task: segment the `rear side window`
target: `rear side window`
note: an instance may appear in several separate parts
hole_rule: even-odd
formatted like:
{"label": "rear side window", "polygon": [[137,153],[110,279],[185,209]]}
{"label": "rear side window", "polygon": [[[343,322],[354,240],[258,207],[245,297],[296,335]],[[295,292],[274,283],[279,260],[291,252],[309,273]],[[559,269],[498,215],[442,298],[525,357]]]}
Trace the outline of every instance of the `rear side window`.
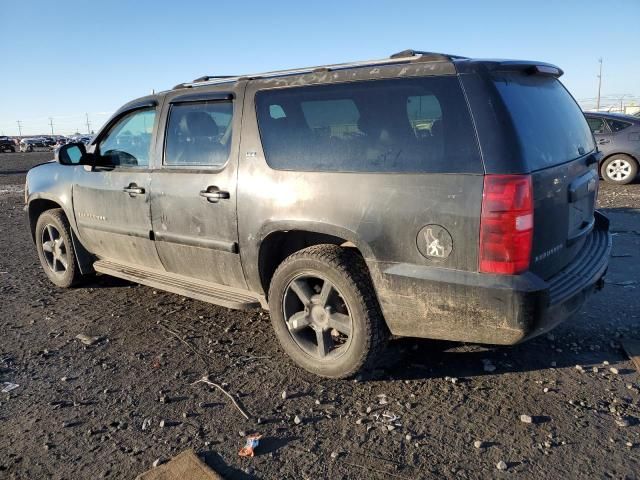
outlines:
{"label": "rear side window", "polygon": [[537,75],[526,75],[519,73],[502,73],[494,75],[494,83],[509,112],[518,135],[525,161],[531,170],[541,169],[567,162],[592,151],[595,147],[592,135],[583,113],[572,97],[556,78]]}
{"label": "rear side window", "polygon": [[260,132],[267,163],[274,169],[308,171],[427,173],[482,173],[482,166],[468,109],[457,78],[452,76],[385,80],[267,90],[256,93],[256,107]]}
{"label": "rear side window", "polygon": [[626,122],[617,120],[609,119],[607,119],[607,122],[611,130],[615,133],[625,129],[630,126],[631,126],[631,123]]}
{"label": "rear side window", "polygon": [[232,102],[214,101],[216,102],[207,102],[176,104],[171,106],[166,134],[164,164],[170,166],[195,166],[216,167],[225,164],[229,155],[231,141],[233,106]]}

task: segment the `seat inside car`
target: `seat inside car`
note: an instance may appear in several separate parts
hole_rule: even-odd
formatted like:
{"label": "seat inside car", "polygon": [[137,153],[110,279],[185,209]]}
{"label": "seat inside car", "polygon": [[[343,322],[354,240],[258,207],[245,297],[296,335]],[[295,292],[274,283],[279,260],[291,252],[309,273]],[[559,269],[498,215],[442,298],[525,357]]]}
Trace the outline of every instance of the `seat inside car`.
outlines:
{"label": "seat inside car", "polygon": [[171,164],[194,165],[214,165],[224,163],[227,149],[219,142],[220,130],[214,119],[204,111],[188,111],[183,113],[181,117],[176,123],[176,131],[169,133],[177,136],[178,142],[169,142],[174,147],[167,153]]}

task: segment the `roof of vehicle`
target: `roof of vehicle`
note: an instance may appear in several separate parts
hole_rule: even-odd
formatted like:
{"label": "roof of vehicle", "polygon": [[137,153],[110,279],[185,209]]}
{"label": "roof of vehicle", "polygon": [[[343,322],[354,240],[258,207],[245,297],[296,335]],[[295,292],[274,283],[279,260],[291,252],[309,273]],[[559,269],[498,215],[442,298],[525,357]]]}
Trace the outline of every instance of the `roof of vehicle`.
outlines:
{"label": "roof of vehicle", "polygon": [[636,116],[632,115],[626,115],[621,113],[609,112],[588,112],[588,111],[583,113],[587,116],[594,116],[616,120],[620,120],[627,121],[631,123],[639,123],[640,119]]}
{"label": "roof of vehicle", "polygon": [[374,66],[397,65],[414,63],[443,62],[454,63],[460,69],[467,71],[473,70],[481,66],[486,69],[533,69],[538,73],[560,77],[564,72],[557,66],[542,62],[519,60],[487,59],[472,59],[457,55],[408,49],[391,55],[389,58],[307,67],[233,76],[225,75],[220,76],[208,75],[197,78],[191,82],[187,82],[176,85],[173,89],[199,87],[203,86],[227,83],[243,80],[280,77],[312,73],[333,71]]}

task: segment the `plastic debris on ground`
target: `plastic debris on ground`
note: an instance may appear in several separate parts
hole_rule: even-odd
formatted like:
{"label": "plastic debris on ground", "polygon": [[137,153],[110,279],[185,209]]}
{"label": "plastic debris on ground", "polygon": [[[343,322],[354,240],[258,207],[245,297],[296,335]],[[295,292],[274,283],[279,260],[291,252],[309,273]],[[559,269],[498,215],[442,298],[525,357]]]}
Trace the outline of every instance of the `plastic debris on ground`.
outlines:
{"label": "plastic debris on ground", "polygon": [[244,457],[254,457],[254,452],[256,448],[257,448],[259,444],[259,439],[263,436],[259,434],[254,434],[250,435],[246,438],[246,442],[244,447],[239,450],[239,456]]}
{"label": "plastic debris on ground", "polygon": [[2,390],[2,393],[7,393],[19,387],[19,385],[14,383],[9,382],[5,382],[3,383],[4,387]]}

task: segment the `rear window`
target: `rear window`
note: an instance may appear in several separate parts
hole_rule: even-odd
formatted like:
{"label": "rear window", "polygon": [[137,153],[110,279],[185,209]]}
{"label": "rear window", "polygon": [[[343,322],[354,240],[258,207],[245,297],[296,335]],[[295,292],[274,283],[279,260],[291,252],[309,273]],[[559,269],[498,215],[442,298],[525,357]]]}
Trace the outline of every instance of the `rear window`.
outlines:
{"label": "rear window", "polygon": [[569,161],[592,151],[595,147],[591,131],[580,108],[561,83],[556,78],[512,73],[505,73],[494,75],[494,83],[510,114],[520,142],[525,161],[532,170],[542,169]]}
{"label": "rear window", "polygon": [[474,132],[465,100],[456,77],[423,77],[265,90],[256,93],[256,107],[261,137],[267,163],[274,169],[303,171],[384,172],[482,173],[482,168]]}

